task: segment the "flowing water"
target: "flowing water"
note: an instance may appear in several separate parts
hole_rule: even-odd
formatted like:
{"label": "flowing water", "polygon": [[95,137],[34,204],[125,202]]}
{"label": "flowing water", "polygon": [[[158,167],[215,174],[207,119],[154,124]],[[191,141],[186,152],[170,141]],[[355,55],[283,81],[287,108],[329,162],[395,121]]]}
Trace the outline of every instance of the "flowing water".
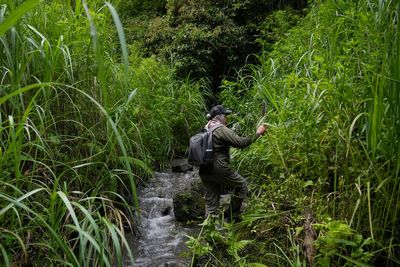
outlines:
{"label": "flowing water", "polygon": [[190,254],[187,249],[185,243],[186,239],[185,234],[193,234],[198,230],[193,226],[187,226],[176,221],[173,212],[173,196],[186,188],[199,177],[195,171],[183,173],[174,173],[170,172],[156,173],[146,186],[138,191],[139,204],[141,211],[141,220],[138,231],[138,235],[129,237],[131,247],[133,251],[135,262],[125,261],[125,267],[131,266],[144,267],[172,267],[190,266]]}

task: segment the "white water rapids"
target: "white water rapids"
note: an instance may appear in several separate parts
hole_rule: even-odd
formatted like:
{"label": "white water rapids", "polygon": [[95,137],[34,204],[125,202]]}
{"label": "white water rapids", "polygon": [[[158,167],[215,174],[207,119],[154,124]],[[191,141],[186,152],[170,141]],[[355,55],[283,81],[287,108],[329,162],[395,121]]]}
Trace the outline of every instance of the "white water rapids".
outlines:
{"label": "white water rapids", "polygon": [[129,241],[134,254],[135,262],[125,261],[123,266],[148,267],[184,267],[189,266],[190,262],[190,254],[185,244],[186,239],[185,234],[193,234],[196,230],[194,226],[189,227],[176,221],[173,212],[173,196],[183,190],[194,181],[199,178],[196,171],[191,171],[184,173],[174,173],[170,172],[156,173],[146,186],[138,190],[139,206],[141,210],[141,220],[138,231],[139,235],[129,237]]}

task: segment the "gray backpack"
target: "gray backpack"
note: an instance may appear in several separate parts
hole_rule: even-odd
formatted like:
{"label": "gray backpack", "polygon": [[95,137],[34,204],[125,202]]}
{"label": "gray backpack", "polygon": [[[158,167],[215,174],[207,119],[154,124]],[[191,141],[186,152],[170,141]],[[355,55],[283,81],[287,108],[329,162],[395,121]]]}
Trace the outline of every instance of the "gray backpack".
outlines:
{"label": "gray backpack", "polygon": [[212,138],[214,130],[224,125],[217,125],[207,130],[205,129],[191,137],[190,140],[188,152],[187,156],[188,158],[188,163],[195,166],[212,166],[214,161],[213,156],[213,142]]}

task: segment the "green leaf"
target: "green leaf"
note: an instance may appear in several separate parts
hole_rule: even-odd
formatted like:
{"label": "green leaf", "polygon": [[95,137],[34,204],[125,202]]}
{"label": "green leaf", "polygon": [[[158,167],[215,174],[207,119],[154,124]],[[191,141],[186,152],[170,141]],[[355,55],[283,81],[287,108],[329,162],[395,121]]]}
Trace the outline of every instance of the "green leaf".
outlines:
{"label": "green leaf", "polygon": [[[105,2],[108,7],[112,15],[117,30],[120,43],[122,52],[122,57],[125,68],[125,73],[124,78],[125,86],[128,86],[128,80],[129,76],[128,75],[129,63],[128,56],[128,52],[125,35],[123,29],[123,27],[117,12],[114,7],[109,2]],[[128,87],[124,88],[127,89],[127,88]]]}
{"label": "green leaf", "polygon": [[4,247],[0,244],[0,249],[3,260],[3,262],[0,262],[0,263],[4,263],[6,267],[7,266],[11,266],[10,264],[10,260],[8,255],[7,252]]}
{"label": "green leaf", "polygon": [[304,183],[303,187],[306,188],[306,187],[314,185],[314,182],[312,180],[308,180],[305,182]]}
{"label": "green leaf", "polygon": [[267,267],[269,266],[259,263],[247,263],[246,266],[251,267]]}
{"label": "green leaf", "polygon": [[39,5],[40,0],[30,0],[26,1],[17,8],[18,9],[13,10],[6,20],[0,24],[0,36],[1,36],[7,32],[11,27],[15,25],[22,16],[30,10],[34,8],[38,3]]}
{"label": "green leaf", "polygon": [[[43,190],[43,188],[39,188],[34,190],[33,190],[25,194],[14,201],[14,200],[9,204],[7,206],[0,210],[0,216],[4,214],[7,210],[11,208],[18,203],[22,202],[25,199],[31,196],[32,195],[36,194],[38,192]],[[6,198],[9,200],[11,200],[8,197]],[[0,195],[1,198],[3,196],[1,195]]]}
{"label": "green leaf", "polygon": [[336,253],[337,256],[341,257],[354,264],[357,266],[366,267],[372,267],[372,265],[370,265],[364,262],[361,262],[357,260],[351,258],[347,256],[346,256]]}

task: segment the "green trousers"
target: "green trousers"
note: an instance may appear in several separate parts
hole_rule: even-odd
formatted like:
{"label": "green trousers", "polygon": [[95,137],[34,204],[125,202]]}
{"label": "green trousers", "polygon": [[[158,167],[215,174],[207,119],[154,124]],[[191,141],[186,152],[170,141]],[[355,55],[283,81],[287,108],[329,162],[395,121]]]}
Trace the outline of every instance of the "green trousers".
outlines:
{"label": "green trousers", "polygon": [[235,171],[225,168],[215,168],[211,170],[202,170],[201,167],[199,172],[204,189],[205,193],[206,215],[211,214],[216,216],[219,212],[221,190],[222,186],[229,189],[233,190],[233,194],[231,198],[230,209],[233,214],[237,214],[240,213],[240,209],[243,201],[247,194],[247,181],[240,174]]}

